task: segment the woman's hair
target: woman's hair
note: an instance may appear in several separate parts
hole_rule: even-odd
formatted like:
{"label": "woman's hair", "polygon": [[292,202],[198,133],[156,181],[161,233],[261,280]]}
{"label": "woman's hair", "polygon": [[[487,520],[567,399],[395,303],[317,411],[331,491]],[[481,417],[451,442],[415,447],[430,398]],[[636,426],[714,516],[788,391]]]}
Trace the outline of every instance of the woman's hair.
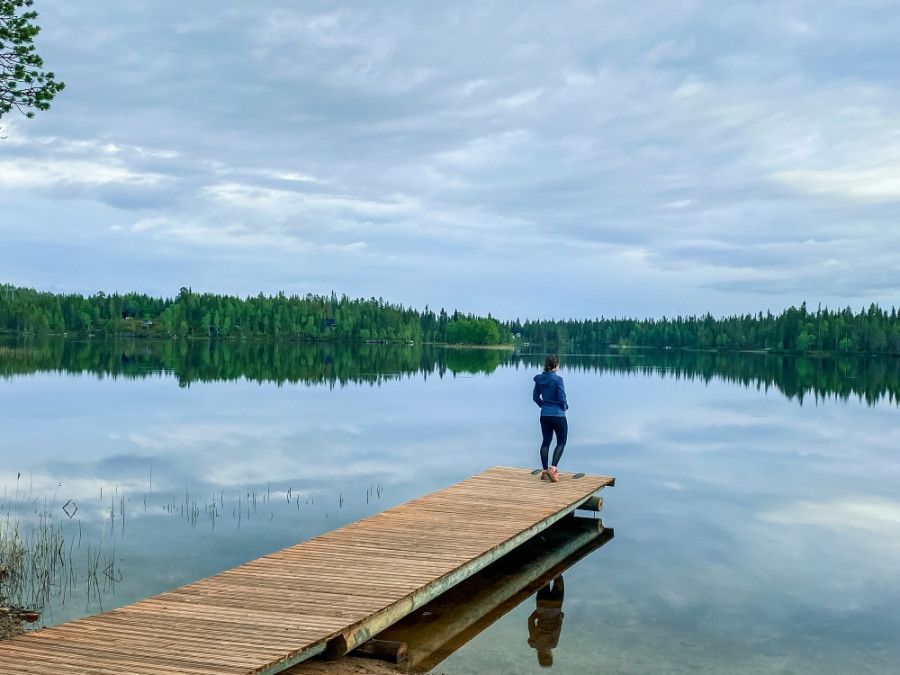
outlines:
{"label": "woman's hair", "polygon": [[550,371],[559,366],[559,359],[557,355],[550,355],[545,358],[544,367],[544,371]]}

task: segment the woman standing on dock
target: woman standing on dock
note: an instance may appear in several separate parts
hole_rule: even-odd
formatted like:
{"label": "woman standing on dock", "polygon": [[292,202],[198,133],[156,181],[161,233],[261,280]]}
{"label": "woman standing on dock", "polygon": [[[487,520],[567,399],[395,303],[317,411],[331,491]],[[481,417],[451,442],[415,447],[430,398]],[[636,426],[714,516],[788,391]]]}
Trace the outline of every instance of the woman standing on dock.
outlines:
{"label": "woman standing on dock", "polygon": [[[540,455],[543,469],[542,478],[546,478],[554,482],[558,480],[557,467],[565,448],[568,430],[566,412],[568,408],[563,379],[557,372],[559,368],[559,360],[557,355],[548,355],[545,360],[543,372],[534,377],[533,401],[541,408],[540,421],[542,436]],[[556,436],[556,444],[551,462],[549,462],[549,448],[554,432]]]}

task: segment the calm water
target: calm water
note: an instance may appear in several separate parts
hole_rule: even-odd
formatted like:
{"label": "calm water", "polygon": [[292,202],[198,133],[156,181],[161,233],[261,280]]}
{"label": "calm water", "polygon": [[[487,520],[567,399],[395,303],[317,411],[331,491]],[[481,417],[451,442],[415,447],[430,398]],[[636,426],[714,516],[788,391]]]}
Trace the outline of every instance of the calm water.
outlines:
{"label": "calm water", "polygon": [[[32,547],[51,546],[55,566],[16,589],[25,601],[44,602],[47,625],[129,603],[252,559],[445,486],[494,465],[536,466],[539,429],[530,386],[541,356],[364,345],[356,347],[57,343],[0,346],[0,522],[8,539],[13,523]],[[562,370],[569,396],[570,442],[561,468],[617,476],[617,486],[604,491],[603,521],[616,529],[616,538],[566,572],[565,620],[553,668],[558,673],[890,673],[900,661],[900,446],[898,361],[805,361],[761,355],[723,357],[625,352],[602,355],[564,355]],[[528,644],[529,599],[443,662],[437,670],[451,674],[544,672]]]}

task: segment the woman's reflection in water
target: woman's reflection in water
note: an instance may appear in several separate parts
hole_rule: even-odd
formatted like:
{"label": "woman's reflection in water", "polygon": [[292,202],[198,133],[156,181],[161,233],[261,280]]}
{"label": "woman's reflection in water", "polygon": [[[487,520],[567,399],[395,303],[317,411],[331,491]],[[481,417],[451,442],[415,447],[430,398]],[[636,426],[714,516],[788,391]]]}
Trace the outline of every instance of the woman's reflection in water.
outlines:
{"label": "woman's reflection in water", "polygon": [[538,661],[541,666],[548,667],[553,665],[552,649],[557,647],[561,631],[563,618],[562,606],[564,597],[564,583],[562,574],[536,592],[536,609],[530,616],[528,620],[529,636],[528,645],[537,650]]}

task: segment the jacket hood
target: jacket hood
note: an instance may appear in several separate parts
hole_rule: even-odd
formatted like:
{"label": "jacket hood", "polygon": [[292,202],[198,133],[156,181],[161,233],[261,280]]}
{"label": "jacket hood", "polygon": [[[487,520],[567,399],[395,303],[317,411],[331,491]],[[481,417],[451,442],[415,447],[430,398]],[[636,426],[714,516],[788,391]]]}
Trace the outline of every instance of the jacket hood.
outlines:
{"label": "jacket hood", "polygon": [[534,381],[539,384],[556,378],[556,374],[551,371],[544,371],[535,376],[534,377]]}

